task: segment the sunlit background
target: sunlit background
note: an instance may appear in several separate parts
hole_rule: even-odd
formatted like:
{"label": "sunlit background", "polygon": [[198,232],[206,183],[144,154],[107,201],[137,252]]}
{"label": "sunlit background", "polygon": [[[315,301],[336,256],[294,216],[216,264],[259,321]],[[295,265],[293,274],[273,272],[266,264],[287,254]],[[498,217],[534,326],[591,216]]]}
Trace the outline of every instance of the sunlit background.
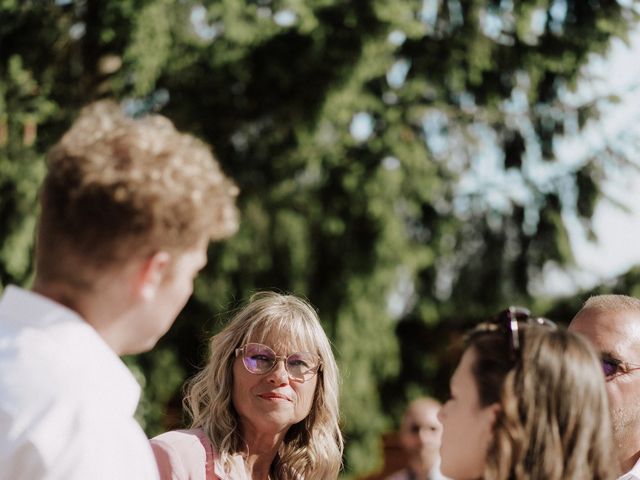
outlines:
{"label": "sunlit background", "polygon": [[193,298],[170,332],[151,353],[126,359],[145,389],[138,416],[149,435],[183,425],[180,385],[202,363],[206,339],[221,327],[229,311],[258,289],[275,289],[305,295],[316,307],[332,340],[343,378],[341,404],[346,441],[345,478],[361,477],[382,467],[381,435],[394,429],[407,401],[423,393],[446,398],[450,371],[457,361],[456,341],[467,327],[510,304],[519,304],[564,323],[594,291],[640,294],[640,177],[639,173],[640,53],[639,7],[632,1],[536,0],[305,0],[2,0],[0,10],[0,288],[11,283],[28,286],[32,280],[37,188],[44,174],[44,154],[70,124],[82,106],[98,98],[115,98],[131,116],[158,112],[211,145],[224,169],[240,186],[241,229],[234,238],[210,248],[208,266],[198,280]]}

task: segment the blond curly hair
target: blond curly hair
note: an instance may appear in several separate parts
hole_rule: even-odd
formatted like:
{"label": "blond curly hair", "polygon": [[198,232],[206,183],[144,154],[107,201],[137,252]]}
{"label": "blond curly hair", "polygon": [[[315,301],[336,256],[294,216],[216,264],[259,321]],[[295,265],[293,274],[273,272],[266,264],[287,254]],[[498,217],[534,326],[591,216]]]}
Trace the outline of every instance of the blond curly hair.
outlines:
{"label": "blond curly hair", "polygon": [[[95,271],[161,250],[180,251],[193,247],[200,241],[222,239],[234,233],[239,222],[235,205],[238,189],[224,174],[208,147],[193,136],[178,132],[169,120],[159,115],[135,119],[127,117],[115,102],[100,101],[85,108],[71,128],[47,154],[48,172],[43,184],[40,197],[41,207],[36,257],[38,276],[48,278],[66,278],[79,275],[78,266]],[[65,264],[73,264],[74,272],[64,272]],[[77,261],[65,262],[69,257]]]}

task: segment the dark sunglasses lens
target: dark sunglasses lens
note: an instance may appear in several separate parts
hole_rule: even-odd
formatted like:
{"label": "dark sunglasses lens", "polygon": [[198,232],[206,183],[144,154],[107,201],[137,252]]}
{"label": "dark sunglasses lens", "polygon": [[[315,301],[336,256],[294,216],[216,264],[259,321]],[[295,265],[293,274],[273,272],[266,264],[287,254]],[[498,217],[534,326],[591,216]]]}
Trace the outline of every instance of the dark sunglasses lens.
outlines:
{"label": "dark sunglasses lens", "polygon": [[268,347],[258,344],[247,344],[243,358],[244,364],[249,371],[253,373],[264,373],[270,370],[273,366],[275,362],[275,353]]}
{"label": "dark sunglasses lens", "polygon": [[510,312],[511,319],[514,319],[518,321],[527,321],[530,317],[530,312],[526,310],[517,308],[512,309]]}
{"label": "dark sunglasses lens", "polygon": [[607,377],[611,376],[615,374],[617,370],[617,366],[614,362],[607,360],[602,359],[601,362],[604,374]]}

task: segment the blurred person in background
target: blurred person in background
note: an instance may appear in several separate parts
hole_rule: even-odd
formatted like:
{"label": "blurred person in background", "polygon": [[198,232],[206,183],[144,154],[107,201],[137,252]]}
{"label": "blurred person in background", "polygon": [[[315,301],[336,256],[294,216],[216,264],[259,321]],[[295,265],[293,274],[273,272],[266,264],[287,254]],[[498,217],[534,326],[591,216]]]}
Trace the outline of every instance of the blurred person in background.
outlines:
{"label": "blurred person in background", "polygon": [[598,295],[588,299],[569,325],[569,330],[577,332],[587,337],[600,355],[606,382],[613,429],[614,450],[622,472],[626,472],[619,480],[640,480],[640,299],[622,295]]}
{"label": "blurred person in background", "polygon": [[0,301],[0,479],[126,480],[159,478],[149,441],[133,416],[140,394],[140,386],[118,356],[149,350],[169,328],[191,294],[196,273],[206,264],[208,242],[230,236],[237,229],[236,188],[225,176],[206,145],[189,135],[178,132],[166,118],[156,115],[136,120],[126,117],[115,103],[102,101],[85,108],[73,126],[47,154],[48,171],[40,193],[40,214],[37,237],[35,280],[31,291],[8,285]]}
{"label": "blurred person in background", "polygon": [[442,433],[442,426],[438,418],[438,413],[441,407],[441,403],[431,397],[423,397],[413,401],[408,405],[402,420],[400,432],[400,440],[403,448],[407,455],[408,463],[407,467],[387,477],[386,480],[445,480],[439,470],[440,460],[439,452]]}
{"label": "blurred person in background", "polygon": [[560,329],[547,319],[531,317],[527,310],[511,307],[491,321],[480,324],[469,333],[464,354],[450,382],[451,396],[438,414],[443,426],[441,453],[443,473],[455,480],[483,479],[488,480],[522,480],[613,479],[618,469],[611,461],[613,455],[607,398],[599,358],[586,339],[575,333]]}
{"label": "blurred person in background", "polygon": [[204,369],[189,382],[184,403],[192,419],[191,429],[168,432],[151,439],[158,463],[162,480],[211,480],[218,479],[241,480],[336,480],[341,466],[343,442],[339,426],[338,393],[338,370],[329,341],[312,306],[296,296],[264,292],[254,295],[246,306],[237,313],[229,324],[211,339],[209,359]]}

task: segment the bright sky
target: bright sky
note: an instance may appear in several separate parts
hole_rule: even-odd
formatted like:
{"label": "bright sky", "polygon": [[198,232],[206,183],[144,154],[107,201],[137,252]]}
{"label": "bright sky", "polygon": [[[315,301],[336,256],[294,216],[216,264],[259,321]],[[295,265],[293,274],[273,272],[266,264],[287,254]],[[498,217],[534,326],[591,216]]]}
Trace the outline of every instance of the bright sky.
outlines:
{"label": "bright sky", "polygon": [[[560,272],[556,269],[550,268],[539,291],[554,295],[571,293],[578,288],[588,288],[625,272],[635,265],[640,265],[640,171],[629,168],[618,170],[614,168],[606,171],[608,178],[604,190],[614,201],[603,199],[598,203],[593,221],[598,241],[592,242],[587,239],[576,219],[567,217],[577,266],[567,272]],[[640,142],[632,142],[622,137],[634,134],[640,137],[640,27],[631,37],[629,46],[616,41],[605,60],[592,61],[592,69],[602,80],[588,86],[598,93],[617,93],[623,99],[620,103],[611,107],[599,122],[594,122],[577,142],[569,142],[564,150],[564,154],[579,156],[598,149],[602,144],[602,139],[606,138],[626,151],[630,159],[640,166]],[[622,210],[615,202],[625,205],[629,211]]]}

